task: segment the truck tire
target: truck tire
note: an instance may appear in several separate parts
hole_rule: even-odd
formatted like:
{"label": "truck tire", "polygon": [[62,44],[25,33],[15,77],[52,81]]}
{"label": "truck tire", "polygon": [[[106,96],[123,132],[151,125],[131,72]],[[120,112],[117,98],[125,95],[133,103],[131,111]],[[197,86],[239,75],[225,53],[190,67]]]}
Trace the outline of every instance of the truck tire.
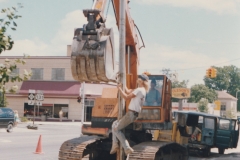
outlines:
{"label": "truck tire", "polygon": [[225,150],[224,148],[218,148],[218,153],[220,154],[224,154]]}

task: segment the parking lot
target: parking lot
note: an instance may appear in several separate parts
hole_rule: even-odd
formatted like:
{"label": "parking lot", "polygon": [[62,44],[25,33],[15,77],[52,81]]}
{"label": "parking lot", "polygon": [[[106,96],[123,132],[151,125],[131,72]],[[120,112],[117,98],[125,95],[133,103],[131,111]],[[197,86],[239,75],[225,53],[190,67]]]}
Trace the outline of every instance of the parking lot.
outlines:
{"label": "parking lot", "polygon": [[[58,160],[58,152],[60,147],[63,142],[69,139],[79,137],[80,133],[80,128],[81,122],[35,122],[38,126],[38,130],[27,129],[26,126],[31,123],[22,123],[15,127],[12,133],[7,133],[5,129],[0,129],[0,148],[1,160],[17,160],[15,159],[22,160]],[[240,153],[240,146],[236,149],[232,149],[226,150],[226,154],[231,153],[230,155],[221,155],[217,154],[217,149],[212,149],[211,157],[207,158],[202,158],[197,155],[193,155],[188,159],[193,160],[197,160],[212,159],[210,160],[222,159],[235,160],[240,159]],[[43,154],[34,154],[37,146],[38,140],[40,135],[42,135],[42,148]],[[89,158],[84,158],[86,160]]]}

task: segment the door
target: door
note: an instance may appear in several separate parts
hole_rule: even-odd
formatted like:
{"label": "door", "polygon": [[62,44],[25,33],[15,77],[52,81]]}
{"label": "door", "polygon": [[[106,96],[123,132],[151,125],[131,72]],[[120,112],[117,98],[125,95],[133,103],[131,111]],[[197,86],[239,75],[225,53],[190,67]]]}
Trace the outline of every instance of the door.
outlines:
{"label": "door", "polygon": [[232,142],[233,142],[232,146],[233,148],[237,148],[238,141],[239,137],[239,127],[237,123],[236,124],[236,120],[232,120],[232,132],[233,138]]}
{"label": "door", "polygon": [[215,142],[214,138],[216,125],[216,118],[214,117],[204,117],[203,120],[202,135],[202,139],[201,143],[206,145],[210,146],[214,145],[214,140]]}
{"label": "door", "polygon": [[231,136],[232,138],[231,125],[231,120],[229,119],[219,118],[219,121],[217,129],[216,140],[216,147],[221,148],[229,148],[232,144],[232,140]]}

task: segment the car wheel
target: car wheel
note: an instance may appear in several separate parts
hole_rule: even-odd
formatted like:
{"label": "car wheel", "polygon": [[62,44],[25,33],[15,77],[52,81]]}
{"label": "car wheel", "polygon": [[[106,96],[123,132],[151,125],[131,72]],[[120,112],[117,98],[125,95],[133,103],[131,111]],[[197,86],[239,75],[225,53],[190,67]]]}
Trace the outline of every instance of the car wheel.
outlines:
{"label": "car wheel", "polygon": [[224,148],[218,148],[218,153],[220,154],[224,154],[225,150]]}
{"label": "car wheel", "polygon": [[9,132],[9,133],[13,131],[13,125],[12,124],[8,124],[7,128],[7,132]]}

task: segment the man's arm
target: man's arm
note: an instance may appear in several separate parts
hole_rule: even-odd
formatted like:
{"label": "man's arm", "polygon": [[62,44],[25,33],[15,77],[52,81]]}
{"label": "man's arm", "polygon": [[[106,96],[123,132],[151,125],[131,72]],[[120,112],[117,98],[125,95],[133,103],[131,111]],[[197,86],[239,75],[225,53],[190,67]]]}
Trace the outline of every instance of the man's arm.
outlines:
{"label": "man's arm", "polygon": [[128,89],[126,85],[125,90],[125,91],[128,95],[129,94],[133,92],[133,89]]}
{"label": "man's arm", "polygon": [[121,84],[120,84],[117,86],[121,96],[126,100],[128,100],[135,97],[137,96],[135,95],[131,92],[132,93],[128,94],[124,92],[123,91],[121,87]]}

